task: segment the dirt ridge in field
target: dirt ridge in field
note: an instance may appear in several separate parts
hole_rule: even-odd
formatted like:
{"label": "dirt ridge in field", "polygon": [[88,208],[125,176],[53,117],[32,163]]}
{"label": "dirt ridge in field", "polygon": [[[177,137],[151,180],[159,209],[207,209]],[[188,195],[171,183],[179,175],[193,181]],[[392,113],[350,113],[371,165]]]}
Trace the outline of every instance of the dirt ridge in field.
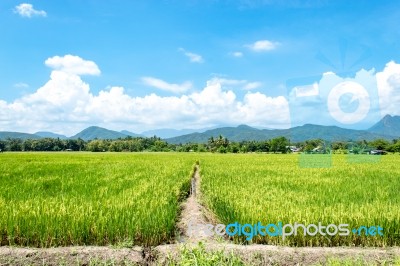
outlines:
{"label": "dirt ridge in field", "polygon": [[208,223],[212,220],[210,212],[206,210],[206,209],[200,202],[201,193],[200,188],[201,180],[200,171],[200,167],[197,163],[192,177],[191,184],[190,194],[186,201],[182,203],[181,208],[182,209],[181,213],[180,218],[177,224],[179,231],[177,238],[177,243],[190,243],[207,242],[205,243],[215,242],[215,238],[206,234],[205,232],[200,230],[195,232],[188,229],[190,225],[203,225]]}
{"label": "dirt ridge in field", "polygon": [[[52,248],[26,248],[10,247],[6,246],[0,247],[0,265],[81,265],[170,265],[171,258],[175,261],[179,261],[180,253],[183,247],[187,249],[198,248],[198,245],[194,243],[187,243],[183,244],[177,244],[163,245],[151,248],[136,247],[130,248],[99,247],[91,246],[64,247]],[[241,258],[242,261],[248,265],[326,265],[329,259],[334,258],[338,260],[349,259],[358,261],[357,265],[399,265],[400,251],[400,247],[374,248],[348,247],[293,247],[262,245],[239,245],[223,243],[208,243],[204,245],[206,252],[222,252],[227,255],[232,253]]]}

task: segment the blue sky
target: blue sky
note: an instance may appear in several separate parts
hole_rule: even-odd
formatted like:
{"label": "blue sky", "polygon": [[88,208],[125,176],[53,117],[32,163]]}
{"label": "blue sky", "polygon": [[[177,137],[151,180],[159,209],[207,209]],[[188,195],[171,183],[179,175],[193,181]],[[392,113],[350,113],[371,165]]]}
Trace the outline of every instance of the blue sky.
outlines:
{"label": "blue sky", "polygon": [[[395,1],[281,1],[267,0],[141,1],[116,0],[112,2],[103,0],[26,1],[2,0],[0,4],[0,91],[0,130],[33,132],[37,130],[51,130],[69,135],[89,125],[98,125],[118,130],[126,129],[138,132],[156,128],[200,128],[209,126],[247,124],[259,127],[287,127],[296,123],[290,120],[292,104],[289,95],[298,82],[321,84],[323,73],[334,73],[343,78],[354,79],[357,71],[373,69],[372,77],[381,72],[389,81],[396,80],[400,46],[399,39],[400,4]],[[372,86],[367,91],[381,90],[380,96],[391,98],[390,104],[381,99],[380,113],[398,114],[398,85],[380,80],[376,82],[387,88]],[[304,117],[297,124],[309,122],[322,123],[327,119],[308,119],[319,105],[307,104],[306,109],[315,106],[312,112],[304,111]],[[364,127],[376,120],[374,115],[362,123]],[[353,122],[346,127],[357,127],[360,121]],[[330,124],[344,124],[333,119]],[[65,69],[70,65],[81,70]],[[341,72],[352,72],[347,77]],[[74,83],[68,78],[78,78]],[[61,97],[49,97],[53,93]],[[147,119],[138,119],[139,114]],[[52,58],[54,62],[45,61]]]}

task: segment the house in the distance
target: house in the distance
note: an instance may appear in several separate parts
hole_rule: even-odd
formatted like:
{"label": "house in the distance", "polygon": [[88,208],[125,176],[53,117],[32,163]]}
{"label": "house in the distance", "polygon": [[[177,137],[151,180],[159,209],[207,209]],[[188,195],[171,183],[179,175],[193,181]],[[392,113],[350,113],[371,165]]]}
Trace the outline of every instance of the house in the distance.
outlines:
{"label": "house in the distance", "polygon": [[382,150],[371,150],[370,153],[372,155],[385,155],[388,153],[386,151]]}

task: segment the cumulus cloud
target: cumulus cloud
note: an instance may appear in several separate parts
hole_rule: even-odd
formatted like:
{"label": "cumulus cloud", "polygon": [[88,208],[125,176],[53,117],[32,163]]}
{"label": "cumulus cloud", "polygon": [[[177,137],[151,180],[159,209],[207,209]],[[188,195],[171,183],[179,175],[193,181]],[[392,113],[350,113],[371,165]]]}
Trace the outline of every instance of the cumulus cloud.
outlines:
{"label": "cumulus cloud", "polygon": [[78,56],[66,55],[62,57],[56,56],[49,58],[45,61],[45,65],[55,70],[58,70],[66,73],[78,75],[100,75],[100,71],[97,65],[92,61],[84,60]]}
{"label": "cumulus cloud", "polygon": [[266,95],[259,92],[253,93],[248,92],[244,97],[243,102],[238,103],[238,107],[237,114],[240,121],[245,121],[249,124],[262,127],[282,127],[282,125],[289,126],[290,122],[290,118],[289,107],[288,102],[286,98],[282,96],[274,97],[269,97]]}
{"label": "cumulus cloud", "polygon": [[308,85],[298,86],[294,87],[294,89],[293,90],[297,98],[298,97],[317,96],[319,93],[318,83],[316,81],[315,83]]}
{"label": "cumulus cloud", "polygon": [[48,81],[35,92],[21,97],[10,103],[0,100],[0,130],[31,132],[46,130],[71,135],[88,126],[93,125],[103,126],[116,130],[126,129],[139,132],[149,129],[168,127],[184,128],[203,127],[231,124],[231,125],[248,124],[255,126],[268,126],[287,127],[289,116],[288,104],[284,97],[270,97],[259,92],[253,93],[247,92],[243,98],[238,98],[234,91],[226,88],[227,83],[237,83],[241,86],[246,84],[239,80],[217,79],[210,80],[203,89],[178,96],[163,97],[154,93],[140,97],[129,96],[122,87],[110,87],[101,91],[97,94],[93,94],[88,84],[82,80],[78,73],[85,74],[94,72],[92,71],[74,70],[61,64],[63,67],[53,70]]}
{"label": "cumulus cloud", "polygon": [[295,85],[289,89],[289,101],[290,115],[293,125],[300,125],[305,123],[309,123],[327,125],[335,125],[353,128],[364,129],[369,128],[381,119],[385,114],[396,115],[400,115],[400,65],[392,61],[386,64],[383,70],[378,72],[374,69],[367,70],[362,69],[350,76],[343,77],[333,72],[328,72],[324,73],[319,80],[306,84]]}
{"label": "cumulus cloud", "polygon": [[179,51],[183,52],[185,56],[187,56],[189,58],[190,62],[195,63],[203,63],[204,61],[203,57],[201,55],[191,52],[184,50],[186,49],[180,48],[179,47]]}
{"label": "cumulus cloud", "polygon": [[392,61],[387,63],[383,71],[376,73],[377,80],[377,84],[379,89],[379,94],[380,106],[382,114],[400,115],[400,64],[396,64],[396,63]]}
{"label": "cumulus cloud", "polygon": [[[368,91],[371,104],[371,111],[368,115],[368,123],[375,122],[384,114],[400,115],[400,65],[390,61],[382,71],[368,70],[360,70],[352,77],[341,77],[333,72],[325,73],[316,83],[300,84],[290,89],[288,98],[281,96],[272,97],[260,92],[247,91],[242,97],[235,93],[235,88],[248,89],[260,86],[260,82],[250,82],[246,80],[215,77],[207,81],[204,89],[188,92],[189,85],[170,84],[157,78],[144,77],[143,82],[157,86],[161,89],[178,92],[182,95],[164,97],[154,93],[140,97],[131,96],[121,87],[109,87],[95,94],[91,90],[89,84],[82,80],[81,75],[98,75],[100,71],[95,63],[76,56],[51,57],[45,63],[53,69],[48,81],[33,93],[25,95],[11,102],[0,100],[0,130],[31,132],[45,130],[72,135],[89,125],[98,125],[117,130],[125,129],[140,132],[144,130],[167,127],[186,128],[196,128],[223,125],[248,124],[254,126],[283,128],[300,121],[300,123],[335,124],[328,112],[327,105],[330,92],[339,84],[350,84],[354,81]],[[360,99],[354,101],[350,97],[349,105],[356,104]]]}
{"label": "cumulus cloud", "polygon": [[187,91],[192,88],[192,83],[188,81],[185,82],[181,84],[176,84],[168,83],[160,79],[159,79],[152,77],[142,77],[142,82],[146,85],[157,88],[163,90],[175,93],[183,93]]}
{"label": "cumulus cloud", "polygon": [[38,10],[34,9],[32,4],[27,3],[23,3],[21,4],[16,6],[14,10],[14,12],[20,15],[20,16],[30,18],[34,16],[39,16],[46,17],[47,15],[47,13],[43,10]]}
{"label": "cumulus cloud", "polygon": [[276,49],[279,44],[279,42],[275,42],[267,40],[261,40],[254,42],[255,43],[244,45],[248,48],[255,52],[261,52],[270,51]]}
{"label": "cumulus cloud", "polygon": [[236,87],[240,87],[245,90],[252,90],[258,88],[262,86],[262,83],[257,81],[255,82],[251,82],[247,80],[244,80],[230,79],[218,77],[215,77],[206,82],[208,85],[215,84],[220,84],[224,86]]}
{"label": "cumulus cloud", "polygon": [[243,88],[245,90],[252,90],[258,88],[262,86],[262,83],[260,82],[250,82],[246,84]]}

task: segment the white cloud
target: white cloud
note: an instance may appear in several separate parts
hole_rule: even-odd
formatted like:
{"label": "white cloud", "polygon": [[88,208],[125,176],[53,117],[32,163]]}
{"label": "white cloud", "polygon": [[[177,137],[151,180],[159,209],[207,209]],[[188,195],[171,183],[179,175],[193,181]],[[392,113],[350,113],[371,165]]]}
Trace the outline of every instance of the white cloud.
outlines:
{"label": "white cloud", "polygon": [[183,93],[192,88],[192,83],[188,81],[185,82],[181,84],[174,84],[168,83],[160,79],[159,79],[152,77],[142,77],[142,82],[146,85],[157,88],[163,90],[175,93]]}
{"label": "white cloud", "polygon": [[32,4],[27,3],[23,3],[21,4],[16,6],[14,10],[14,12],[18,14],[23,17],[27,17],[30,18],[34,16],[39,16],[46,17],[47,15],[47,13],[43,10],[38,10],[34,9]]}
{"label": "white cloud", "polygon": [[185,56],[187,56],[189,58],[190,62],[195,63],[203,63],[204,61],[204,60],[201,55],[191,52],[184,50],[186,49],[180,48],[179,47],[179,51],[183,52]]}
{"label": "white cloud", "polygon": [[260,82],[250,82],[246,84],[243,88],[245,90],[252,90],[258,88],[262,86],[262,83]]}
{"label": "white cloud", "polygon": [[207,80],[207,85],[217,84],[221,84],[222,86],[239,87],[240,87],[245,90],[252,90],[260,87],[261,85],[262,87],[262,83],[257,81],[255,82],[250,82],[246,80],[226,79],[227,78],[215,77],[208,81]]}
{"label": "white cloud", "polygon": [[[52,71],[48,82],[34,92],[10,102],[0,100],[0,130],[31,132],[42,130],[51,131],[71,135],[88,126],[93,125],[103,126],[115,130],[125,129],[138,132],[150,129],[171,127],[180,128],[199,128],[212,126],[245,124],[262,127],[288,127],[290,122],[295,123],[299,121],[303,123],[334,124],[325,111],[329,92],[340,82],[354,81],[363,86],[370,95],[372,112],[379,113],[379,108],[374,109],[374,102],[378,100],[378,91],[382,114],[400,115],[400,65],[390,61],[381,72],[361,70],[352,78],[344,78],[332,73],[325,73],[318,82],[318,95],[316,95],[317,87],[313,82],[298,93],[310,95],[311,101],[292,103],[293,97],[297,98],[294,89],[288,100],[282,96],[272,97],[260,92],[246,92],[244,96],[235,93],[234,88],[250,88],[261,84],[257,82],[250,82],[246,80],[215,77],[209,80],[203,89],[189,93],[182,84],[170,84],[164,81],[147,77],[148,84],[155,84],[162,89],[181,91],[182,95],[163,97],[154,93],[140,97],[131,96],[121,87],[109,87],[95,94],[91,90],[89,85],[81,79],[80,75],[101,73],[94,61],[89,68],[85,62],[90,62],[78,57],[70,56],[81,63],[69,65],[63,61],[71,62],[66,57],[54,57],[48,65],[56,69]],[[375,116],[368,122],[374,122]]]}
{"label": "white cloud", "polygon": [[243,102],[238,103],[237,117],[238,115],[239,121],[246,121],[246,123],[254,126],[265,127],[275,127],[279,128],[284,127],[289,127],[290,123],[290,118],[289,107],[288,102],[285,97],[281,96],[275,97],[269,97],[266,95],[259,92],[253,93],[248,92],[245,96]]}
{"label": "white cloud", "polygon": [[370,127],[380,120],[385,114],[396,115],[400,115],[400,64],[390,61],[381,72],[376,72],[375,69],[367,70],[361,69],[352,76],[342,77],[332,72],[328,72],[324,73],[319,81],[309,84],[302,84],[292,87],[289,96],[289,105],[291,113],[291,120],[294,125],[300,125],[306,123],[343,126],[352,128],[365,129]]}
{"label": "white cloud", "polygon": [[319,95],[319,89],[318,84],[316,81],[314,84],[308,85],[298,86],[294,87],[294,92],[297,98],[298,97],[302,97],[315,96]]}
{"label": "white cloud", "polygon": [[233,56],[238,58],[243,57],[243,53],[238,51],[234,52],[233,51],[232,56]]}
{"label": "white cloud", "polygon": [[21,82],[17,83],[12,86],[15,88],[24,89],[29,88],[29,85],[25,83]]}
{"label": "white cloud", "polygon": [[0,100],[0,130],[31,132],[43,130],[72,135],[86,127],[93,125],[103,126],[115,130],[125,129],[138,132],[149,129],[170,127],[181,128],[198,128],[229,124],[233,125],[244,124],[267,127],[273,125],[284,127],[288,126],[289,113],[286,100],[282,97],[270,97],[259,92],[255,93],[248,92],[243,98],[239,98],[233,91],[225,88],[225,84],[234,83],[244,87],[244,82],[239,80],[215,79],[208,81],[206,86],[201,90],[177,96],[162,97],[154,93],[140,97],[129,96],[122,87],[110,87],[96,94],[92,93],[88,83],[83,81],[77,73],[90,73],[94,71],[73,71],[69,68],[62,67],[52,71],[49,81],[35,92],[21,97],[12,102],[7,102]]}
{"label": "white cloud", "polygon": [[267,40],[259,40],[252,44],[244,45],[253,51],[255,52],[259,52],[270,51],[276,49],[279,44],[278,42],[275,42]]}
{"label": "white cloud", "polygon": [[400,64],[396,64],[396,63],[392,61],[387,63],[383,71],[377,73],[376,75],[377,81],[377,85],[379,89],[379,94],[380,106],[382,115],[388,114],[395,115],[400,115]]}
{"label": "white cloud", "polygon": [[207,81],[207,85],[220,84],[224,86],[228,85],[229,86],[234,86],[243,85],[247,83],[247,80],[242,80],[230,79],[218,77],[213,77],[213,78]]}
{"label": "white cloud", "polygon": [[66,55],[62,57],[56,56],[49,58],[45,61],[45,65],[55,70],[58,70],[66,73],[78,75],[100,75],[100,71],[97,65],[92,61],[84,60],[78,56]]}

